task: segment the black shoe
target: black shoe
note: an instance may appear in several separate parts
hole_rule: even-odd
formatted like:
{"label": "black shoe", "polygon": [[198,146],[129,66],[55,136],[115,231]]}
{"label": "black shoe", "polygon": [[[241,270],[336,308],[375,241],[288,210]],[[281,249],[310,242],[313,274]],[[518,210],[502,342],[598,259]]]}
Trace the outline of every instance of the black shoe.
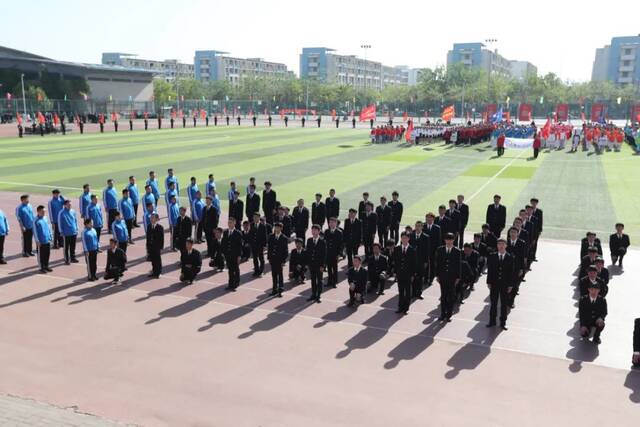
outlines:
{"label": "black shoe", "polygon": [[403,311],[398,309],[398,310],[395,311],[396,314],[400,314],[404,312]]}
{"label": "black shoe", "polygon": [[447,323],[452,321],[451,317],[447,317],[445,320]]}
{"label": "black shoe", "polygon": [[56,250],[60,248],[58,245],[56,245],[51,248],[54,250]]}
{"label": "black shoe", "polygon": [[459,305],[461,305],[465,303],[464,300],[460,299],[459,301]]}
{"label": "black shoe", "polygon": [[282,298],[282,293],[280,292],[278,292],[277,295],[278,298]]}
{"label": "black shoe", "polygon": [[415,297],[420,300],[424,300],[424,297],[421,295]]}
{"label": "black shoe", "polygon": [[508,329],[505,323],[502,323],[500,327],[501,327],[501,329],[505,331],[508,330]]}
{"label": "black shoe", "polygon": [[350,301],[347,305],[347,307],[353,307],[355,305],[354,301]]}
{"label": "black shoe", "polygon": [[5,265],[8,263],[3,259],[0,259],[0,264]]}
{"label": "black shoe", "polygon": [[97,281],[98,279],[98,277],[96,276],[94,276],[92,277],[93,281]]}
{"label": "black shoe", "polygon": [[28,255],[29,256],[33,257],[34,255],[35,257],[35,253],[32,251],[33,252],[29,252]]}
{"label": "black shoe", "polygon": [[148,274],[147,278],[148,277],[149,278],[153,278],[156,276],[153,274]]}
{"label": "black shoe", "polygon": [[65,265],[70,265],[70,262],[69,261],[65,261]]}
{"label": "black shoe", "polygon": [[49,267],[47,267],[44,269],[48,272],[52,272],[54,270]]}
{"label": "black shoe", "polygon": [[45,274],[47,273],[47,270],[43,268],[43,269],[38,270],[40,271],[40,273]]}
{"label": "black shoe", "polygon": [[598,337],[594,336],[593,339],[593,343],[599,345],[597,344],[601,344],[601,340],[600,337]]}
{"label": "black shoe", "polygon": [[276,296],[277,292],[276,291],[272,291],[270,294],[270,296]]}
{"label": "black shoe", "polygon": [[510,305],[510,309],[515,309],[515,304],[514,303]]}
{"label": "black shoe", "polygon": [[22,253],[22,257],[25,257],[26,258],[30,256],[25,252],[26,253]]}
{"label": "black shoe", "polygon": [[319,304],[320,302],[321,304],[321,299],[320,298],[316,298],[315,301],[315,302]]}
{"label": "black shoe", "polygon": [[496,323],[495,322],[491,322],[487,324],[484,326],[488,328],[496,326]]}
{"label": "black shoe", "polygon": [[306,301],[309,302],[314,301],[316,298],[312,296],[312,297],[307,298]]}
{"label": "black shoe", "polygon": [[79,263],[79,260],[75,258],[74,258],[70,261],[73,263]]}
{"label": "black shoe", "polygon": [[445,317],[444,319],[444,316],[440,316],[439,318],[438,316],[438,321],[444,321]]}
{"label": "black shoe", "polygon": [[93,281],[97,280],[95,278],[91,277],[89,277],[88,280],[89,281],[93,282]]}
{"label": "black shoe", "polygon": [[384,295],[384,292],[380,291],[378,292],[377,293],[378,296]]}

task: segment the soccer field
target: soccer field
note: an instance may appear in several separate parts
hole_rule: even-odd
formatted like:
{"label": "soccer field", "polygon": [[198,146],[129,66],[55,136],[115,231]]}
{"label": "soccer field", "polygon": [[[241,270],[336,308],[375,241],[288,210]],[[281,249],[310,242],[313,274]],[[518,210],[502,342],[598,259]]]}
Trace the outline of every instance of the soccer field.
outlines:
{"label": "soccer field", "polygon": [[[193,175],[203,187],[209,173],[214,173],[224,210],[229,182],[235,179],[242,194],[250,176],[255,176],[259,185],[268,180],[272,181],[280,201],[291,207],[300,196],[310,205],[317,191],[326,196],[330,188],[335,188],[340,199],[343,218],[348,207],[356,207],[363,191],[368,191],[376,205],[380,195],[389,196],[396,189],[405,207],[404,223],[412,223],[459,193],[465,194],[471,210],[469,231],[478,230],[494,193],[501,194],[508,209],[508,223],[531,196],[538,197],[545,212],[544,238],[573,239],[584,237],[587,228],[602,234],[612,232],[614,223],[621,220],[634,241],[640,231],[640,218],[636,213],[640,200],[636,187],[640,180],[640,173],[630,149],[625,146],[622,152],[597,155],[590,153],[543,152],[537,160],[530,159],[531,150],[508,150],[502,158],[494,158],[495,152],[486,144],[470,147],[453,147],[438,143],[427,146],[401,147],[397,143],[372,145],[368,141],[368,131],[358,129],[235,127],[202,127],[113,133],[1,139],[0,189],[43,194],[58,186],[66,196],[79,196],[82,184],[89,183],[95,191],[103,188],[107,178],[115,178],[117,187],[123,186],[131,174],[136,175],[141,191],[150,169],[155,170],[162,182],[168,168],[173,167],[184,189]],[[7,212],[12,212],[15,206],[1,206]]]}

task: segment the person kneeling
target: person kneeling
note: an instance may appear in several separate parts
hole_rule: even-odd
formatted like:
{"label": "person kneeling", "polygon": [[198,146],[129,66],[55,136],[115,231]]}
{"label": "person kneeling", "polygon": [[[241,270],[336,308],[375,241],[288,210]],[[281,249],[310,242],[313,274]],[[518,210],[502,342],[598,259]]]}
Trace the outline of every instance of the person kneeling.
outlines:
{"label": "person kneeling", "polygon": [[305,282],[305,275],[308,263],[307,258],[307,253],[303,246],[303,240],[298,237],[295,241],[295,249],[291,251],[290,255],[289,264],[289,279],[294,280],[297,284],[301,284]]}
{"label": "person kneeling", "polygon": [[601,344],[600,335],[605,326],[605,318],[607,314],[607,304],[605,299],[599,295],[600,290],[600,286],[597,281],[596,283],[590,283],[588,289],[588,295],[583,296],[580,300],[579,305],[580,335],[584,338],[588,339],[592,333],[592,329],[596,329],[592,340],[596,344]]}
{"label": "person kneeling", "polygon": [[118,245],[118,241],[113,237],[110,241],[110,245],[107,254],[107,261],[104,278],[106,280],[112,280],[114,285],[119,284],[120,280],[126,268],[127,259],[126,254]]}
{"label": "person kneeling", "polygon": [[180,264],[181,270],[180,281],[184,283],[191,284],[195,281],[197,275],[201,269],[202,261],[200,252],[196,249],[193,248],[193,239],[189,237],[185,239],[185,248],[181,253]]}
{"label": "person kneeling", "polygon": [[366,269],[361,266],[362,262],[360,257],[357,256],[353,258],[353,267],[349,268],[348,274],[349,292],[350,300],[348,304],[349,307],[353,307],[357,300],[362,304],[365,302],[364,295],[366,289],[368,273]]}

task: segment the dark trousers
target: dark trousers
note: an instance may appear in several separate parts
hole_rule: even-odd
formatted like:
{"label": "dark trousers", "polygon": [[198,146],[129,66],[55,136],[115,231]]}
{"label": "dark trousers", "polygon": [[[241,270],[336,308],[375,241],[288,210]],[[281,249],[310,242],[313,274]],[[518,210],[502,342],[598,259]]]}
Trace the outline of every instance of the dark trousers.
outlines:
{"label": "dark trousers", "polygon": [[457,235],[458,239],[457,246],[461,249],[462,249],[464,242],[464,235],[465,227],[462,227],[459,232],[458,237]]}
{"label": "dark trousers", "polygon": [[100,240],[101,232],[102,228],[98,228],[94,227],[95,232],[96,232],[98,244],[98,247],[100,247]]}
{"label": "dark trousers", "polygon": [[371,235],[369,236],[364,236],[363,240],[365,252],[365,255],[368,259],[372,254],[372,247],[374,242],[375,236],[376,235]]}
{"label": "dark trousers", "polygon": [[493,224],[495,225],[491,225],[490,223],[490,229],[497,239],[499,239],[501,235],[501,233],[504,227]]}
{"label": "dark trousers", "polygon": [[398,283],[399,300],[398,301],[398,311],[403,312],[408,311],[410,306],[411,300],[411,278],[407,276],[398,275],[397,279]]}
{"label": "dark trousers", "polygon": [[453,309],[455,300],[455,280],[445,278],[440,282],[441,300],[441,317],[446,319],[451,317],[453,313]]}
{"label": "dark trousers", "polygon": [[509,297],[507,286],[502,286],[492,285],[490,291],[490,323],[495,323],[497,314],[498,298],[500,301],[500,321],[502,325],[506,323],[508,313]]}
{"label": "dark trousers", "polygon": [[124,242],[119,242],[118,241],[117,246],[121,249],[126,253],[127,249],[127,243],[126,241]]}
{"label": "dark trousers", "polygon": [[0,260],[3,260],[4,258],[4,247],[5,237],[4,235],[0,235]]}
{"label": "dark trousers", "polygon": [[586,338],[590,336],[592,329],[595,329],[595,332],[593,338],[596,339],[600,337],[601,333],[605,326],[604,323],[602,327],[597,326],[594,319],[594,321],[587,325],[585,325],[588,329],[587,333],[586,334],[582,334],[581,333],[582,337]]}
{"label": "dark trousers", "polygon": [[338,280],[338,263],[337,256],[332,255],[327,257],[327,276],[328,274],[327,286],[336,287]]}
{"label": "dark trousers", "polygon": [[27,229],[22,232],[22,236],[23,254],[28,254],[32,252],[33,252],[33,229]]}
{"label": "dark trousers", "polygon": [[111,280],[109,279],[117,280],[121,277],[123,276],[123,271],[124,270],[119,267],[108,267],[106,270],[104,277],[105,280]]}
{"label": "dark trousers", "polygon": [[252,257],[254,269],[254,274],[262,274],[264,271],[265,260],[264,259],[264,252],[263,248],[259,247],[254,247],[256,248],[251,248]]}
{"label": "dark trousers", "polygon": [[346,246],[346,250],[348,262],[348,266],[351,267],[353,266],[353,257],[358,255],[359,247],[359,243],[357,244],[347,244]]}
{"label": "dark trousers", "polygon": [[322,292],[323,283],[322,282],[323,278],[323,274],[319,267],[312,266],[310,269],[311,282],[312,290],[312,297],[315,299],[320,299]]}
{"label": "dark trousers", "polygon": [[399,223],[394,223],[396,224],[391,224],[389,231],[389,238],[394,240],[395,243],[398,244],[400,240],[399,227]]}
{"label": "dark trousers", "polygon": [[296,265],[289,264],[289,276],[293,279],[301,281],[305,281],[305,277],[306,267],[302,266],[298,267],[300,266]]}
{"label": "dark trousers", "polygon": [[214,237],[212,232],[205,232],[204,234],[206,242],[207,250],[207,256],[212,259],[213,249],[213,243],[215,238]]}
{"label": "dark trousers", "polygon": [[134,213],[133,224],[134,226],[138,226],[137,222],[138,208],[139,205],[137,204],[133,204]]}
{"label": "dark trousers", "polygon": [[424,279],[427,272],[427,268],[425,268],[424,263],[420,262],[416,269],[416,273],[413,279],[412,288],[412,297],[419,297],[422,295]]}
{"label": "dark trousers", "polygon": [[240,283],[240,275],[239,264],[237,263],[237,259],[227,259],[228,277],[228,287],[234,289],[238,287]]}
{"label": "dark trousers", "polygon": [[537,159],[539,154],[539,150],[538,148],[534,148],[533,150],[534,154],[534,159]]}
{"label": "dark trousers", "polygon": [[151,262],[152,266],[152,273],[154,276],[158,276],[161,274],[162,270],[162,264],[161,251],[159,250],[150,250],[149,253],[149,258]]}
{"label": "dark trousers", "polygon": [[278,292],[278,293],[282,292],[284,284],[283,271],[283,267],[282,263],[271,263],[272,287],[273,292]]}
{"label": "dark trousers", "polygon": [[196,222],[195,227],[195,238],[196,242],[200,242],[202,241],[203,229],[203,223],[201,222]]}
{"label": "dark trousers", "polygon": [[384,292],[385,286],[385,279],[382,279],[379,274],[370,274],[369,277],[370,285],[369,292],[375,291],[379,293]]}
{"label": "dark trousers", "polygon": [[126,219],[125,221],[127,230],[128,232],[128,236],[129,242],[132,242],[132,230],[134,226],[134,219]]}
{"label": "dark trousers", "polygon": [[427,284],[429,287],[432,283],[435,277],[436,272],[435,263],[435,253],[429,257],[429,263],[427,279]]}
{"label": "dark trousers", "polygon": [[76,241],[77,235],[73,235],[71,236],[64,236],[64,258],[67,263],[72,260],[76,259],[75,251]]}
{"label": "dark trousers", "polygon": [[389,236],[389,228],[385,226],[386,227],[378,227],[378,231],[377,229],[379,242],[382,248],[385,246]]}
{"label": "dark trousers", "polygon": [[60,232],[59,227],[57,223],[52,223],[53,229],[53,248],[56,249],[63,246],[64,244],[64,240],[62,235]]}
{"label": "dark trousers", "polygon": [[497,154],[498,156],[502,156],[504,153],[504,147],[498,147],[497,150]]}
{"label": "dark trousers", "polygon": [[37,257],[40,269],[47,269],[49,266],[50,253],[51,247],[50,242],[45,244],[39,244],[38,249]]}
{"label": "dark trousers", "polygon": [[615,265],[618,260],[621,266],[622,264],[623,259],[626,254],[626,248],[620,248],[615,252],[611,252],[612,263]]}
{"label": "dark trousers", "polygon": [[306,247],[306,240],[305,238],[307,229],[305,228],[297,228],[295,229],[296,237],[302,239],[303,247]]}
{"label": "dark trousers", "polygon": [[85,260],[87,267],[88,278],[91,279],[91,278],[95,278],[97,274],[97,251],[88,251],[90,252],[85,252]]}
{"label": "dark trousers", "polygon": [[194,267],[182,267],[181,270],[180,279],[183,281],[194,281],[199,271],[200,270]]}
{"label": "dark trousers", "polygon": [[109,209],[108,212],[108,232],[111,233],[112,227],[112,225],[115,219],[115,216],[118,211],[117,209]]}

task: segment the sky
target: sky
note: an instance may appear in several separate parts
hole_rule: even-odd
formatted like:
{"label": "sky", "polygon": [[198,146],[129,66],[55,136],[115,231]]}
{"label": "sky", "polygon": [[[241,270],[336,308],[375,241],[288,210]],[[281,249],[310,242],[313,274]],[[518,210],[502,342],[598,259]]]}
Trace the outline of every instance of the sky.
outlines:
{"label": "sky", "polygon": [[2,8],[3,16],[0,28],[0,45],[37,54],[58,60],[99,63],[103,52],[123,52],[137,54],[144,59],[176,59],[193,64],[194,50],[222,50],[239,57],[258,57],[285,64],[298,75],[299,55],[303,47],[331,47],[341,54],[363,55],[362,44],[371,45],[366,58],[390,65],[407,65],[411,67],[433,67],[446,64],[446,53],[455,42],[482,42],[486,39],[498,39],[492,46],[508,59],[526,60],[537,66],[539,73],[553,72],[564,80],[589,81],[596,48],[608,44],[613,36],[635,35],[640,33],[637,13],[631,13],[632,0],[608,0],[604,6],[590,7],[584,2],[540,0],[529,2],[495,0],[482,2],[467,0],[448,1],[406,0],[399,2],[374,0],[352,1],[216,0],[156,0],[152,2],[113,0],[97,4],[83,0],[62,0],[51,7],[52,1],[30,0],[27,7]]}

